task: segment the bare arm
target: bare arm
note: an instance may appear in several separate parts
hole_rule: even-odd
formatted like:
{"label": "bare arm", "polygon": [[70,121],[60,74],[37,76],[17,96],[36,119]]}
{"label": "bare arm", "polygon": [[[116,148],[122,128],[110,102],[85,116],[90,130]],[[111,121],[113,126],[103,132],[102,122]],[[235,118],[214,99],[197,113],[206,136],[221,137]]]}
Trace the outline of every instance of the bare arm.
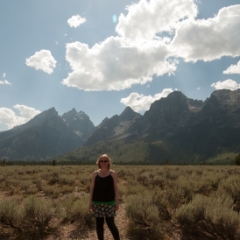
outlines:
{"label": "bare arm", "polygon": [[117,174],[114,170],[112,173],[112,175],[114,182],[115,197],[116,208],[115,206],[115,208],[116,212],[119,208],[119,194],[118,187]]}
{"label": "bare arm", "polygon": [[91,179],[90,191],[89,206],[89,210],[92,211],[92,199],[93,193],[95,182],[96,172],[93,172]]}

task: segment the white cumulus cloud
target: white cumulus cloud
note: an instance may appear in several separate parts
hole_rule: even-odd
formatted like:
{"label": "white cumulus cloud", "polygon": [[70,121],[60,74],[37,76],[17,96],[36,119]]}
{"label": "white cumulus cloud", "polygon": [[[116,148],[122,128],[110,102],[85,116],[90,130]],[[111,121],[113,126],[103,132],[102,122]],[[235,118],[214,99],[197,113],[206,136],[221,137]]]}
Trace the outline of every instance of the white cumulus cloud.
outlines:
{"label": "white cumulus cloud", "polygon": [[51,74],[56,66],[57,61],[54,58],[49,50],[44,50],[44,49],[40,51],[35,53],[34,55],[26,59],[26,64],[27,66],[35,68],[37,70],[41,70],[49,74]]}
{"label": "white cumulus cloud", "polygon": [[0,85],[12,85],[9,81],[5,80],[0,80]]}
{"label": "white cumulus cloud", "polygon": [[229,67],[224,71],[222,72],[225,74],[240,74],[240,60],[236,65],[232,65]]}
{"label": "white cumulus cloud", "polygon": [[195,62],[199,60],[210,61],[226,56],[240,56],[240,36],[239,32],[240,26],[240,5],[234,5],[220,9],[217,15],[212,18],[206,19],[196,19],[198,12],[197,1],[193,0],[141,0],[137,3],[134,3],[126,8],[127,13],[119,16],[116,28],[117,36],[108,38],[101,42],[97,43],[91,47],[84,43],[78,42],[74,42],[66,44],[66,59],[71,68],[71,72],[69,72],[67,78],[63,79],[62,84],[72,87],[87,91],[122,90],[130,87],[134,84],[145,84],[151,82],[153,76],[161,76],[165,74],[174,74],[178,64],[177,58],[183,58],[186,62],[190,61]]}
{"label": "white cumulus cloud", "polygon": [[91,48],[86,44],[78,42],[70,43],[66,45],[66,59],[69,63],[72,69],[72,71],[62,83],[70,87],[74,87],[88,91],[119,90],[129,88],[134,84],[144,84],[151,81],[153,75],[159,76],[167,73],[172,74],[176,69],[177,62],[167,60],[166,58],[168,51],[166,44],[156,41],[150,44],[142,45],[142,49],[136,46],[129,46],[122,38],[116,37],[111,37],[98,44],[96,44]]}
{"label": "white cumulus cloud", "polygon": [[3,73],[3,78],[7,77],[6,76],[6,73]]}
{"label": "white cumulus cloud", "polygon": [[239,32],[240,26],[240,5],[232,5],[234,6],[226,7],[222,8],[214,18],[205,19],[201,20],[185,20],[179,23],[176,32],[176,34],[171,44],[173,54],[175,53],[178,57],[182,57],[186,61],[191,61],[196,62],[197,60],[210,61],[215,59],[219,59],[223,56],[240,56],[240,36]]}
{"label": "white cumulus cloud", "polygon": [[197,7],[193,0],[150,0],[152,1],[144,0],[140,0],[139,3],[133,4],[127,7],[128,12],[125,17],[122,13],[119,18],[119,22],[116,27],[117,33],[124,38],[129,40],[138,42],[147,41],[151,40],[155,38],[157,33],[166,32],[171,33],[177,26],[180,20],[188,18],[189,19],[195,18],[198,12]]}
{"label": "white cumulus cloud", "polygon": [[155,94],[154,96],[148,95],[150,96],[146,96],[142,94],[134,93],[136,92],[131,93],[128,97],[124,98],[121,99],[120,102],[127,106],[131,107],[135,112],[137,112],[149,110],[150,107],[153,102],[162,98],[164,98],[168,96],[172,91],[173,93],[173,89],[169,88],[165,88],[161,93]]}
{"label": "white cumulus cloud", "polygon": [[68,21],[67,21],[70,27],[74,27],[75,28],[79,26],[85,22],[86,22],[86,19],[78,15],[75,15],[68,19]]}
{"label": "white cumulus cloud", "polygon": [[121,90],[129,88],[134,84],[144,84],[151,81],[153,76],[160,76],[166,74],[173,74],[177,67],[178,62],[170,56],[170,51],[168,45],[169,39],[157,37],[157,34],[166,31],[170,32],[177,27],[178,22],[186,18],[193,19],[197,14],[197,7],[193,0],[176,0],[172,1],[164,0],[154,0],[150,1],[142,0],[140,2],[127,7],[127,12],[126,16],[120,15],[116,29],[119,36],[114,37],[110,37],[101,42],[94,45],[91,48],[86,44],[79,42],[70,43],[66,45],[66,59],[69,63],[72,69],[67,78],[62,81],[64,85],[88,91]]}
{"label": "white cumulus cloud", "polygon": [[215,83],[211,84],[211,87],[213,87],[217,90],[224,89],[228,89],[233,91],[238,89],[240,88],[240,84],[239,84],[235,81],[231,79],[227,79],[227,80],[220,82],[222,81],[219,81]]}
{"label": "white cumulus cloud", "polygon": [[16,104],[16,105],[12,106],[20,112],[20,115],[16,115],[14,111],[11,109],[2,107],[1,109],[0,107],[0,122],[3,124],[7,125],[8,129],[10,129],[14,127],[15,126],[23,124],[27,122],[40,113],[40,111],[30,107],[23,105]]}

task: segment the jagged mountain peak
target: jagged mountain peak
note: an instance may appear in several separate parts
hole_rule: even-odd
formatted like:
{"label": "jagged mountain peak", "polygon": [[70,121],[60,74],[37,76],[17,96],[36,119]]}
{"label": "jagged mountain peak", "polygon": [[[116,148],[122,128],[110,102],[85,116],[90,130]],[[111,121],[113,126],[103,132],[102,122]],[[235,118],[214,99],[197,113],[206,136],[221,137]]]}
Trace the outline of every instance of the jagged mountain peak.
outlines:
{"label": "jagged mountain peak", "polygon": [[73,108],[73,109],[63,114],[62,117],[65,121],[74,120],[74,121],[89,120],[89,116],[82,111],[77,112],[75,108]]}
{"label": "jagged mountain peak", "polygon": [[58,113],[54,107],[51,108],[42,112],[31,119],[31,120],[24,124],[18,127],[23,128],[30,127],[36,125],[43,123],[43,122],[52,117],[57,117],[58,115]]}
{"label": "jagged mountain peak", "polygon": [[27,122],[21,125],[15,127],[9,130],[2,132],[0,132],[0,141],[6,138],[19,134],[27,129],[37,126],[44,123],[46,121],[51,118],[59,116],[58,115],[58,113],[54,107],[51,108],[40,113]]}
{"label": "jagged mountain peak", "polygon": [[47,110],[45,111],[49,112],[53,112],[57,113],[56,109],[54,108],[56,107],[52,107]]}
{"label": "jagged mountain peak", "polygon": [[120,115],[115,115],[110,118],[106,117],[96,129],[87,115],[83,111],[77,112],[75,108],[67,112],[60,116],[54,107],[44,111],[28,122],[15,128],[0,134],[0,157],[6,157],[10,159],[46,159],[82,146],[82,145],[89,146],[96,144],[107,146],[118,141],[122,144],[136,143],[146,141],[146,155],[143,154],[143,160],[146,156],[153,161],[166,158],[179,159],[189,154],[189,159],[199,155],[202,159],[217,154],[226,149],[230,151],[234,151],[239,149],[240,135],[240,125],[239,121],[240,111],[240,89],[235,91],[225,90],[218,90],[213,92],[208,99],[204,101],[189,99],[182,93],[178,91],[173,92],[166,97],[158,100],[153,103],[148,111],[142,116],[134,111],[128,105]]}
{"label": "jagged mountain peak", "polygon": [[188,99],[181,91],[175,91],[171,93],[165,98],[162,98],[162,101],[166,101],[166,100],[171,104],[175,104],[181,102],[179,103],[187,102],[187,98]]}
{"label": "jagged mountain peak", "polygon": [[105,117],[102,121],[97,127],[99,128],[106,124],[109,119],[108,117]]}
{"label": "jagged mountain peak", "polygon": [[63,114],[62,117],[68,126],[73,132],[84,140],[85,140],[88,138],[95,128],[94,124],[92,123],[87,114],[86,115],[83,111],[77,112],[74,107],[71,111],[67,111],[69,112]]}
{"label": "jagged mountain peak", "polygon": [[77,113],[76,109],[75,108],[71,108],[73,109],[69,111],[64,113],[62,116],[63,119],[67,118],[71,117],[70,118],[76,115]]}
{"label": "jagged mountain peak", "polygon": [[106,118],[98,125],[96,129],[93,133],[85,143],[85,146],[89,146],[96,143],[96,142],[101,141],[108,139],[119,139],[127,137],[129,128],[133,125],[136,120],[143,116],[139,115],[141,114],[134,112],[128,105],[120,115],[115,115],[110,118]]}
{"label": "jagged mountain peak", "polygon": [[159,114],[164,114],[168,113],[168,114],[177,116],[179,113],[184,112],[190,112],[187,100],[189,99],[181,92],[179,91],[175,91],[171,93],[166,97],[165,98],[161,98],[153,103],[151,105],[150,109],[147,111],[146,111],[144,115],[148,115],[148,114],[152,115]]}
{"label": "jagged mountain peak", "polygon": [[133,111],[131,107],[127,106],[124,110],[120,115],[120,117],[119,115],[120,121],[127,121],[132,120],[137,117],[141,117],[141,114],[137,113],[134,111]]}
{"label": "jagged mountain peak", "polygon": [[69,128],[64,120],[58,114],[55,108],[50,108],[36,116],[28,122],[18,127],[18,128],[8,132],[8,135],[3,136],[2,140],[0,143],[0,156],[4,156],[8,159],[35,160],[42,160],[51,158],[53,156],[59,155],[67,152],[83,144],[83,139],[78,136]]}
{"label": "jagged mountain peak", "polygon": [[239,107],[240,103],[240,89],[233,91],[224,89],[222,90],[217,90],[212,93],[210,97],[210,98],[214,97],[218,100],[219,104],[227,106],[232,108]]}
{"label": "jagged mountain peak", "polygon": [[80,119],[85,120],[83,119],[88,119],[89,121],[89,117],[85,112],[81,111],[77,113],[76,116]]}
{"label": "jagged mountain peak", "polygon": [[71,112],[72,114],[76,114],[77,112],[75,108],[71,108],[73,109],[68,112]]}
{"label": "jagged mountain peak", "polygon": [[175,97],[179,98],[177,97],[186,98],[186,96],[180,91],[174,91],[167,96],[169,99],[172,98],[177,98]]}

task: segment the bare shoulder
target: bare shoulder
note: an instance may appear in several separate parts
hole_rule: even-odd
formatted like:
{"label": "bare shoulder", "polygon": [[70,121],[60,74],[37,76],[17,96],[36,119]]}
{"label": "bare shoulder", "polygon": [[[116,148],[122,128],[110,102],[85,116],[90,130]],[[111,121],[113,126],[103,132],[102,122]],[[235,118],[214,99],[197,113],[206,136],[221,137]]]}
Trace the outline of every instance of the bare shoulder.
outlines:
{"label": "bare shoulder", "polygon": [[111,175],[115,177],[117,177],[117,173],[113,170],[111,168]]}
{"label": "bare shoulder", "polygon": [[95,178],[98,172],[98,170],[94,171],[92,174],[92,178]]}

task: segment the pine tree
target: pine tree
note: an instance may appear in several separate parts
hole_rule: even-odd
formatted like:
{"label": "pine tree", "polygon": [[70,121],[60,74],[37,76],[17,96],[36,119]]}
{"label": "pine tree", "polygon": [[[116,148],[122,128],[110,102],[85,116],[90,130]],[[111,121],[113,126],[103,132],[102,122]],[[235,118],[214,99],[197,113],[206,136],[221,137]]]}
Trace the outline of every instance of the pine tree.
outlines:
{"label": "pine tree", "polygon": [[240,152],[234,159],[234,161],[236,165],[240,165]]}
{"label": "pine tree", "polygon": [[56,166],[56,163],[57,165],[55,158],[52,162],[52,166]]}
{"label": "pine tree", "polygon": [[6,159],[4,157],[2,160],[1,166],[5,166],[6,164]]}

